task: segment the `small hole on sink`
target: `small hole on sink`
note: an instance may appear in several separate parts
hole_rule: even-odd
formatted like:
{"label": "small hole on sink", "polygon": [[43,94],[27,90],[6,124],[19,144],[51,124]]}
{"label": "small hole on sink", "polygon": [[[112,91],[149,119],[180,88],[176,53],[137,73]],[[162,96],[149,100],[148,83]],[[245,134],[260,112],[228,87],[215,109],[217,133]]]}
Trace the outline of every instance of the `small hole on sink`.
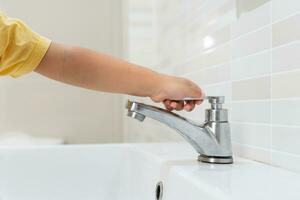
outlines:
{"label": "small hole on sink", "polygon": [[155,193],[156,197],[156,200],[162,200],[163,194],[163,182],[161,181],[157,183],[156,188],[156,195]]}

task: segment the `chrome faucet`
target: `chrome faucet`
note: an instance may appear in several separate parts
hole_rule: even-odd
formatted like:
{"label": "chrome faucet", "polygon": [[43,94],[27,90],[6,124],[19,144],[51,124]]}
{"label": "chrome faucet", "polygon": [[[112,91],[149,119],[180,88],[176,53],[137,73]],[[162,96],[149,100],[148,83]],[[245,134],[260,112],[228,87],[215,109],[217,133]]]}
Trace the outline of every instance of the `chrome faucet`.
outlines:
{"label": "chrome faucet", "polygon": [[211,109],[206,109],[205,114],[205,120],[203,124],[198,124],[181,116],[161,108],[136,102],[128,101],[127,106],[128,112],[128,116],[136,119],[142,122],[146,116],[165,124],[175,130],[188,142],[192,145],[199,154],[198,161],[210,163],[227,164],[233,163],[231,144],[230,128],[228,120],[228,114],[227,110],[222,108],[225,98],[221,96],[209,96],[204,98],[207,99],[211,105]]}

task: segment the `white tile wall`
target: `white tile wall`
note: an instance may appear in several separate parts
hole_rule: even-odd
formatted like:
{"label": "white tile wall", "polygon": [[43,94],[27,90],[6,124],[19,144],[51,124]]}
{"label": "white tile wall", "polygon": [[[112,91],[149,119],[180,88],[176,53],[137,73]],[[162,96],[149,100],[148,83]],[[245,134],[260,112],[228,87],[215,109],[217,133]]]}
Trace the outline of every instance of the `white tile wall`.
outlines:
{"label": "white tile wall", "polygon": [[272,53],[272,62],[273,72],[279,72],[292,70],[299,69],[300,63],[299,55],[300,49],[300,42],[296,42],[296,43],[281,47],[274,49]]}
{"label": "white tile wall", "polygon": [[275,47],[286,44],[291,42],[298,41],[300,38],[300,28],[299,24],[300,18],[300,14],[297,14],[293,16],[286,19],[273,24],[272,40],[273,44],[272,42],[273,47]]}
{"label": "white tile wall", "polygon": [[273,149],[277,151],[281,151],[293,154],[297,154],[300,155],[300,150],[299,146],[296,141],[300,141],[299,127],[279,126],[274,126],[272,130],[272,141]]}
{"label": "white tile wall", "polygon": [[[233,139],[234,154],[300,172],[300,87],[300,63],[299,59],[300,45],[300,0],[234,0],[203,1],[195,0],[168,0],[162,1],[156,0],[153,8],[155,12],[155,25],[157,29],[156,42],[158,47],[157,64],[154,69],[189,78],[196,82],[205,90],[207,95],[226,95],[227,106],[230,110],[230,118],[232,125],[232,141]],[[147,138],[153,135],[151,140],[162,141],[170,139],[177,139],[172,136],[172,131],[165,133],[159,124],[155,124],[155,128],[151,128],[151,122],[147,123]],[[198,121],[203,120],[203,114],[206,103],[191,113],[179,113]],[[146,137],[139,137],[143,141],[147,141]],[[137,134],[141,130],[135,130]]]}
{"label": "white tile wall", "polygon": [[271,81],[269,76],[266,77],[249,79],[240,81],[234,81],[232,85],[232,99],[240,101],[241,100],[249,100],[262,99],[266,99],[270,98],[271,93],[270,88]]}
{"label": "white tile wall", "polygon": [[299,88],[300,82],[300,69],[299,71],[295,71],[286,73],[277,74],[272,76],[272,97],[275,98],[285,98],[300,97],[300,92]]}
{"label": "white tile wall", "polygon": [[273,11],[272,13],[273,17],[272,20],[275,21],[276,21],[294,14],[295,13],[299,12],[300,8],[300,1],[296,0],[272,0],[272,7]]}
{"label": "white tile wall", "polygon": [[[249,145],[258,147],[263,148],[267,150],[269,150],[271,146],[271,128],[269,125],[263,124],[252,124],[231,122],[232,137],[232,141],[241,144]],[[258,137],[261,140],[257,140]]]}
{"label": "white tile wall", "polygon": [[232,43],[232,58],[234,59],[246,56],[257,53],[264,50],[269,49],[271,45],[271,39],[270,41],[271,35],[271,28],[272,27],[268,26],[264,28],[257,31],[253,32],[250,33],[233,40]]}
{"label": "white tile wall", "polygon": [[300,101],[299,99],[285,100],[281,99],[283,100],[274,100],[272,103],[272,123],[274,124],[285,125],[296,126],[300,126],[300,120],[299,116],[300,112]]}
{"label": "white tile wall", "polygon": [[271,121],[271,115],[270,117],[271,111],[271,105],[270,101],[249,101],[251,102],[244,101],[246,102],[243,101],[239,102],[233,102],[231,105],[231,112],[230,110],[231,115],[231,119],[232,121],[243,122],[264,123],[270,123]]}
{"label": "white tile wall", "polygon": [[240,36],[257,29],[270,24],[271,16],[271,11],[270,13],[271,5],[269,4],[265,4],[258,8],[257,8],[255,12],[252,12],[245,14],[238,20],[233,23],[232,24],[232,30],[231,35],[232,33],[232,38],[236,38],[236,37]]}
{"label": "white tile wall", "polygon": [[230,79],[230,67],[229,63],[226,63],[226,64],[215,67],[212,67],[205,70],[199,70],[187,75],[187,77],[199,85],[205,85],[217,83],[227,81],[231,80]]}
{"label": "white tile wall", "polygon": [[237,80],[246,79],[250,77],[264,76],[268,75],[271,71],[271,62],[270,58],[271,56],[271,52],[269,51],[264,51],[264,52],[249,56],[245,58],[234,60],[231,64],[231,76],[232,80],[237,81]]}

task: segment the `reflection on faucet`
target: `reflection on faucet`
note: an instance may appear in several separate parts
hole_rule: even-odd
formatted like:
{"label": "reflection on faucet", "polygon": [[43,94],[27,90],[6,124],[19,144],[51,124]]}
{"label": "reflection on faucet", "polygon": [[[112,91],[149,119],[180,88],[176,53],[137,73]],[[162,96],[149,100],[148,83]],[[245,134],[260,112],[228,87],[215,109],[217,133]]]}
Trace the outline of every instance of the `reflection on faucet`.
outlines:
{"label": "reflection on faucet", "polygon": [[146,116],[165,124],[175,130],[185,138],[195,149],[200,154],[198,160],[203,162],[225,164],[233,162],[231,146],[230,129],[228,119],[228,114],[226,109],[222,109],[222,105],[224,102],[224,97],[206,97],[211,104],[211,108],[206,110],[205,115],[205,122],[202,124],[197,124],[194,122],[164,109],[136,102],[128,101],[127,107],[128,111],[128,116],[136,119],[142,122]]}

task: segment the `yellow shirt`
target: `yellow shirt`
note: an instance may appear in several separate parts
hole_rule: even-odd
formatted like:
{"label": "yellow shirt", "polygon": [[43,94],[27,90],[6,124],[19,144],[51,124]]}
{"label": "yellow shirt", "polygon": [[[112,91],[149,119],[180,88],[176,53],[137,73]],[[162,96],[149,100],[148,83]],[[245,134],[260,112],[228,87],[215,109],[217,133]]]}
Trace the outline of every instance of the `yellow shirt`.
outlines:
{"label": "yellow shirt", "polygon": [[9,18],[0,12],[0,76],[5,75],[9,75],[13,77],[18,77],[34,70],[39,64],[46,53],[50,45],[51,41],[48,39],[41,36],[34,32],[22,22],[16,19]]}

